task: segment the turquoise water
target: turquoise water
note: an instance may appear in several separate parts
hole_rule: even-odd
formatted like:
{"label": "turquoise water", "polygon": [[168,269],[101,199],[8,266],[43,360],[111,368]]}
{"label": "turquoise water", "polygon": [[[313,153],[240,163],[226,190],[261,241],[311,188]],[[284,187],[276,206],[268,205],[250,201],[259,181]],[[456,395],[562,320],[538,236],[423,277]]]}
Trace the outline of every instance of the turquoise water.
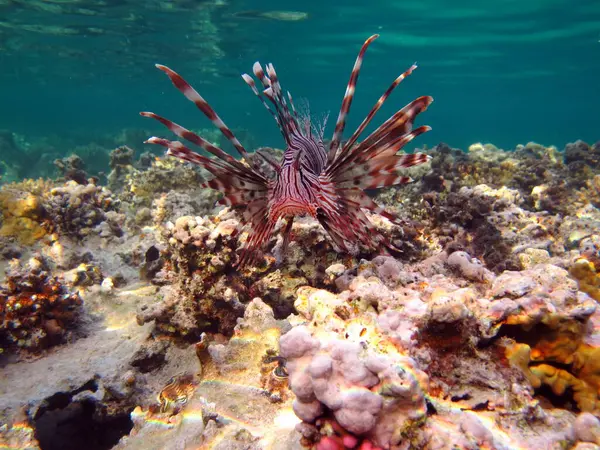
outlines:
{"label": "turquoise water", "polygon": [[578,138],[591,142],[600,139],[600,4],[597,0],[395,1],[389,0],[276,2],[220,0],[211,1],[55,0],[0,0],[0,127],[29,137],[52,135],[56,138],[74,136],[84,145],[98,135],[118,132],[124,128],[146,128],[163,136],[168,134],[137,112],[150,109],[197,130],[211,125],[173,86],[153,63],[169,64],[198,89],[232,128],[247,128],[260,145],[282,145],[274,122],[238,75],[249,70],[255,60],[274,63],[284,87],[296,97],[309,99],[313,113],[331,111],[330,125],[334,122],[354,59],[363,41],[373,32],[382,35],[367,52],[347,130],[357,125],[395,76],[417,61],[420,68],[401,85],[378,115],[377,125],[417,95],[433,95],[435,102],[420,120],[434,128],[411,146],[444,142],[463,148],[476,141],[491,142],[506,149],[531,140],[561,146]]}

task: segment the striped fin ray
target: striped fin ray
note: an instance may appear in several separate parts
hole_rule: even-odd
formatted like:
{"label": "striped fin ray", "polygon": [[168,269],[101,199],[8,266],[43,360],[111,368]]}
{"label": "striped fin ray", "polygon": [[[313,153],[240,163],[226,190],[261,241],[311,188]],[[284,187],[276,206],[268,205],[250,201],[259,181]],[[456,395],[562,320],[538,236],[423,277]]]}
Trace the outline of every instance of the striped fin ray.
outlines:
{"label": "striped fin ray", "polygon": [[385,243],[386,239],[375,227],[370,221],[362,210],[360,206],[354,202],[349,201],[345,198],[344,205],[344,212],[342,220],[337,219],[326,214],[318,217],[321,224],[327,229],[333,231],[332,237],[335,243],[341,248],[347,251],[348,247],[347,243],[359,242],[364,247],[370,250],[377,250],[380,244]]}
{"label": "striped fin ray", "polygon": [[242,77],[244,80],[250,87],[254,93],[259,99],[264,106],[269,112],[273,117],[283,135],[286,135],[282,125],[280,120],[276,113],[275,113],[267,103],[257,88],[254,80],[251,76],[247,74],[243,74]]}
{"label": "striped fin ray", "polygon": [[213,144],[187,129],[163,117],[151,112],[141,112],[140,115],[146,117],[153,118],[166,126],[171,131],[179,137],[188,141],[202,148],[210,153],[241,171],[251,173],[255,176],[257,175],[261,177],[263,181],[265,180],[263,176],[251,171],[245,165],[228,154],[218,147],[214,146]]}
{"label": "striped fin ray", "polygon": [[[422,164],[430,160],[429,156],[422,153],[418,153],[401,155],[396,155],[396,149],[392,148],[389,154],[365,160],[358,161],[348,164],[347,168],[338,171],[331,176],[331,181],[338,187],[342,189],[347,188],[375,189],[403,184],[413,181],[408,177],[403,176],[398,172],[403,169]],[[417,129],[409,134],[414,135]]]}
{"label": "striped fin ray", "polygon": [[[431,130],[431,127],[427,126],[420,126],[412,131],[398,137],[384,146],[377,146],[369,153],[365,152],[361,155],[358,155],[358,160],[362,162],[378,158],[382,158],[395,155],[395,154],[416,137]],[[422,161],[417,162],[417,164],[423,163],[430,159],[427,156],[427,159]]]}
{"label": "striped fin ray", "polygon": [[[433,100],[431,97],[425,96],[416,99],[394,114],[357,146],[345,153],[339,155],[336,159],[328,168],[328,173],[332,173],[339,170],[343,166],[357,160],[360,155],[368,155],[372,158],[379,154],[383,150],[396,149],[392,154],[398,151],[415,137],[431,129],[427,126],[411,131],[412,125],[417,115],[426,110]],[[370,159],[368,157],[360,160]]]}
{"label": "striped fin ray", "polygon": [[258,198],[266,197],[267,193],[267,186],[261,183],[257,183],[250,177],[242,173],[238,173],[234,176],[234,172],[221,161],[210,159],[204,156],[194,152],[178,141],[171,141],[160,138],[152,137],[145,142],[159,145],[168,148],[167,154],[198,165],[202,167],[214,175],[214,178],[202,184],[202,187],[209,187],[224,193],[224,197],[217,202],[218,204],[233,206],[245,205]]}
{"label": "striped fin ray", "polygon": [[272,86],[270,81],[267,77],[261,65],[258,61],[256,61],[253,66],[253,72],[258,79],[260,80],[265,90]]}
{"label": "striped fin ray", "polygon": [[346,123],[346,117],[349,112],[354,95],[355,89],[365,52],[370,44],[380,36],[376,34],[367,39],[361,48],[354,64],[342,103],[335,127],[334,134],[331,141],[328,156],[328,161],[329,163],[333,161],[337,153],[338,149]]}
{"label": "striped fin ray", "polygon": [[390,171],[378,173],[377,175],[369,175],[355,178],[360,182],[355,182],[355,179],[339,182],[340,189],[356,188],[365,189],[379,189],[381,188],[407,184],[413,181],[412,178],[398,174],[396,170],[390,170]]}
{"label": "striped fin ray", "polygon": [[433,98],[429,96],[423,96],[414,100],[393,115],[361,142],[360,146],[370,146],[377,144],[381,145],[386,140],[393,139],[399,136],[407,133],[411,131],[413,123],[417,116],[422,112],[426,111],[429,105],[433,102]]}
{"label": "striped fin ray", "polygon": [[379,99],[373,107],[366,117],[353,134],[344,145],[342,152],[351,148],[379,110],[396,87],[417,68],[416,62],[407,70],[395,79],[394,81]]}
{"label": "striped fin ray", "polygon": [[351,194],[346,194],[346,197],[352,196],[360,208],[367,209],[374,213],[382,216],[389,220],[393,223],[397,225],[401,225],[402,221],[397,215],[389,211],[384,207],[379,205],[370,197],[361,190],[359,189],[354,189]]}
{"label": "striped fin ray", "polygon": [[[288,94],[293,113],[291,112],[283,95],[277,76],[276,72],[272,64],[267,64],[266,69],[266,73],[259,62],[255,62],[253,69],[254,74],[262,84],[264,89],[261,95],[254,81],[250,75],[244,73],[242,76],[244,80],[251,88],[255,94],[274,118],[288,146],[290,142],[290,135],[297,133],[300,128],[298,121],[297,114],[290,95]],[[269,106],[263,97],[263,95],[270,101],[274,108],[274,110]]]}
{"label": "striped fin ray", "polygon": [[287,92],[287,96],[289,100],[291,109],[293,115],[298,122],[299,118],[291,93],[288,90]]}
{"label": "striped fin ray", "polygon": [[363,208],[378,213],[395,223],[399,224],[399,219],[393,214],[379,206],[371,200],[362,191],[354,190],[346,193],[339,201],[343,206],[342,215],[332,215],[328,210],[321,210],[317,218],[321,224],[326,230],[336,245],[343,251],[349,252],[348,243],[358,242],[371,251],[382,251],[381,246],[390,249],[397,250],[387,237],[380,233],[365,214]]}
{"label": "striped fin ray", "polygon": [[260,249],[264,243],[268,241],[271,237],[277,221],[268,220],[268,204],[265,198],[255,200],[249,203],[243,215],[246,222],[251,224],[250,232],[244,248],[237,263],[237,267],[243,267],[249,264],[255,264],[260,256]]}
{"label": "striped fin ray", "polygon": [[201,166],[216,176],[226,177],[230,177],[233,183],[239,183],[242,179],[245,186],[252,188],[264,187],[262,180],[258,181],[254,178],[253,173],[249,171],[239,171],[235,168],[222,161],[208,158],[193,151],[187,147],[182,143],[178,141],[171,141],[163,138],[151,137],[145,143],[160,145],[168,149],[167,155],[176,157],[185,161]]}
{"label": "striped fin ray", "polygon": [[287,221],[285,228],[283,232],[283,238],[282,245],[281,249],[282,253],[286,253],[290,243],[291,237],[291,232],[293,225],[294,220],[294,216],[291,216]]}
{"label": "striped fin ray", "polygon": [[169,78],[175,87],[182,92],[184,96],[194,103],[197,107],[221,132],[232,144],[240,154],[243,157],[248,161],[250,161],[246,150],[232,132],[214,110],[198,92],[177,73],[164,65],[156,64],[157,68],[166,73]]}
{"label": "striped fin ray", "polygon": [[143,143],[160,145],[167,148],[167,155],[176,157],[190,163],[198,165],[202,167],[214,175],[219,176],[228,171],[229,168],[221,162],[217,160],[212,160],[207,157],[194,152],[179,141],[171,141],[166,139],[155,137],[151,137]]}
{"label": "striped fin ray", "polygon": [[332,181],[336,183],[352,182],[354,186],[369,189],[375,187],[370,179],[372,177],[383,177],[396,174],[397,176],[399,170],[417,165],[422,164],[430,160],[429,156],[422,153],[418,153],[402,155],[396,155],[397,151],[416,136],[428,130],[430,127],[424,126],[416,129],[399,138],[388,146],[380,149],[376,148],[372,149],[370,153],[364,153],[355,157],[354,159],[340,166],[331,176]]}
{"label": "striped fin ray", "polygon": [[276,173],[280,173],[281,169],[281,167],[279,163],[267,153],[264,151],[259,149],[254,152],[257,154],[270,165],[272,166]]}
{"label": "striped fin ray", "polygon": [[270,63],[266,65],[267,75],[270,81],[270,88],[268,88],[264,91],[266,96],[272,101],[280,115],[280,119],[288,134],[292,134],[299,131],[300,128],[298,123],[295,118],[291,114],[286,101],[282,94],[282,90],[274,66]]}

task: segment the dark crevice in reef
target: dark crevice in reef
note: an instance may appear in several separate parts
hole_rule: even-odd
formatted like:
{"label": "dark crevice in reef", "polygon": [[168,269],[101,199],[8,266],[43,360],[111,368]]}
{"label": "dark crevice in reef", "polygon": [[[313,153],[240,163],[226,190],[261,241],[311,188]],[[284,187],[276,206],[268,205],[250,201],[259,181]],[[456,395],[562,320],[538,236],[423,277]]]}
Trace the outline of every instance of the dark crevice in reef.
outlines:
{"label": "dark crevice in reef", "polygon": [[48,411],[52,411],[58,409],[62,409],[68,406],[71,401],[73,396],[85,391],[96,392],[98,388],[98,386],[95,380],[90,380],[79,388],[69,392],[59,392],[45,399],[43,403],[38,410],[34,418],[36,420]]}
{"label": "dark crevice in reef", "polygon": [[126,410],[122,409],[118,414],[110,414],[105,407],[93,398],[88,398],[73,402],[73,396],[86,391],[97,392],[98,386],[95,380],[91,380],[72,392],[59,392],[47,398],[44,403],[38,410],[32,422],[35,428],[35,436],[38,441],[41,450],[109,450],[124,436],[128,434],[134,426],[130,416],[131,408]]}
{"label": "dark crevice in reef", "polygon": [[[553,342],[558,334],[565,335],[566,331],[559,331],[540,323],[528,330],[519,325],[502,325],[497,333],[491,338],[479,340],[478,348],[485,348],[494,344],[500,339],[505,337],[514,340],[515,342],[527,344],[532,348],[536,347],[540,342],[545,341]],[[573,332],[571,336],[573,340],[579,339],[579,333]],[[581,323],[581,327],[585,324]]]}
{"label": "dark crevice in reef", "polygon": [[552,390],[550,386],[544,384],[539,388],[535,389],[535,395],[537,399],[541,397],[551,403],[552,406],[556,408],[560,408],[577,413],[580,412],[576,402],[573,397],[573,391],[571,387],[567,388],[563,394],[559,395],[555,394]]}
{"label": "dark crevice in reef", "polygon": [[428,399],[426,399],[427,414],[428,416],[437,415],[438,413],[438,412],[433,403]]}
{"label": "dark crevice in reef", "polygon": [[533,367],[538,366],[543,364],[550,365],[558,369],[564,370],[571,373],[573,368],[572,364],[568,364],[555,361],[546,361],[543,360],[539,361],[531,361],[529,365],[529,367]]}
{"label": "dark crevice in reef", "polygon": [[464,412],[464,410],[471,411],[488,411],[489,409],[489,399],[485,401],[477,404],[470,408],[461,408]]}

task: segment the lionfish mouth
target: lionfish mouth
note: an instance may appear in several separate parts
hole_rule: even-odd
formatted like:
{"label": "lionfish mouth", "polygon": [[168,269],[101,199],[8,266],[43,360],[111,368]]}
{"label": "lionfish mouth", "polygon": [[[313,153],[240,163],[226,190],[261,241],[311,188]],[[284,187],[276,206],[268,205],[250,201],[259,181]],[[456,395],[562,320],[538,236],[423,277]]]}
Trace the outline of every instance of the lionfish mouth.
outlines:
{"label": "lionfish mouth", "polygon": [[308,215],[315,218],[317,217],[317,207],[308,203],[287,198],[272,204],[269,210],[269,219],[276,221],[281,218],[288,218],[298,216],[306,216]]}
{"label": "lionfish mouth", "polygon": [[[241,210],[243,223],[251,227],[248,239],[237,263],[239,267],[256,262],[260,256],[259,250],[271,239],[277,220],[284,218],[288,221],[284,229],[284,248],[288,244],[295,215],[309,215],[317,219],[327,232],[338,250],[348,252],[359,245],[373,251],[395,248],[393,244],[375,228],[364,211],[378,214],[399,225],[399,218],[374,202],[364,191],[405,184],[413,180],[401,174],[402,169],[427,162],[431,158],[423,153],[397,154],[400,150],[414,138],[430,130],[429,126],[412,127],[416,117],[434,101],[430,96],[420,96],[399,110],[360,142],[360,137],[394,89],[417,68],[416,63],[396,78],[378,100],[353,134],[343,143],[342,138],[363,59],[367,48],[379,35],[372,35],[361,47],[350,76],[332,137],[327,149],[323,141],[325,123],[314,124],[309,114],[298,113],[289,91],[284,96],[274,66],[268,63],[264,69],[257,61],[253,67],[254,78],[246,73],[241,76],[274,118],[286,143],[286,149],[280,162],[261,152],[256,152],[273,170],[276,179],[270,178],[260,165],[251,159],[247,151],[223,121],[201,95],[178,74],[165,66],[157,65],[180,91],[214,124],[233,145],[245,162],[238,160],[195,133],[167,119],[150,112],[139,114],[157,120],[179,137],[201,148],[214,156],[210,157],[194,152],[181,142],[154,137],[145,141],[168,148],[167,154],[201,166],[214,176],[202,186],[221,191],[224,195],[217,203]],[[263,86],[259,90],[256,79]]]}

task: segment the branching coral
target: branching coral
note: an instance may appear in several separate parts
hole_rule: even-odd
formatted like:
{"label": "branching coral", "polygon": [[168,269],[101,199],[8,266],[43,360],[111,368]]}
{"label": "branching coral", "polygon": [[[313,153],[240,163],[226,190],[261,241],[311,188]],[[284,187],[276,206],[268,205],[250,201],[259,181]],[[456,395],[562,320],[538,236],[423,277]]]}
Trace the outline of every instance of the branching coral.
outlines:
{"label": "branching coral", "polygon": [[78,294],[69,290],[60,280],[47,272],[42,261],[34,258],[30,260],[27,267],[20,267],[17,261],[14,261],[11,268],[7,274],[5,283],[0,288],[0,350],[20,349],[32,352],[37,352],[67,339],[71,329],[77,324],[81,311],[82,300]]}

